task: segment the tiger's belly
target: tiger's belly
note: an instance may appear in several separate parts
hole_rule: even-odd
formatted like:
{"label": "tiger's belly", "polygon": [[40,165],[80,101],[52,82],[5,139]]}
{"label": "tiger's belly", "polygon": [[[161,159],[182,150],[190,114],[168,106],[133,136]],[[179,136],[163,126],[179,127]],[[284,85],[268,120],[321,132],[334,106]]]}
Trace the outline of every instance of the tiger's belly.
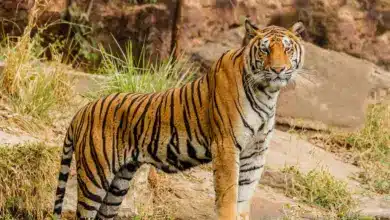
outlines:
{"label": "tiger's belly", "polygon": [[[200,144],[196,141],[192,141],[185,139],[178,140],[176,144],[171,141],[170,142],[171,138],[168,138],[159,142],[158,146],[149,146],[151,145],[144,146],[144,151],[143,155],[139,158],[139,162],[151,164],[167,173],[173,173],[189,169],[196,166],[207,163],[212,161],[211,154],[209,146]],[[152,149],[153,147],[157,147],[157,150]]]}

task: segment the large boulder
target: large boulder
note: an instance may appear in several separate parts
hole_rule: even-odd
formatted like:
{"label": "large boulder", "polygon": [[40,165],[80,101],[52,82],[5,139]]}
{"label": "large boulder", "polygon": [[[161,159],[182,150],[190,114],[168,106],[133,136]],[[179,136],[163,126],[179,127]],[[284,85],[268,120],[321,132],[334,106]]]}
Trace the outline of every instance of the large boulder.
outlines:
{"label": "large boulder", "polygon": [[[377,101],[387,95],[389,90],[390,74],[367,61],[361,60],[346,54],[320,48],[310,43],[305,42],[306,53],[303,71],[296,77],[295,81],[282,90],[278,104],[277,113],[277,122],[284,124],[296,125],[316,129],[326,129],[330,127],[335,126],[347,129],[355,129],[360,127],[364,123],[365,113],[368,104],[373,101]],[[200,63],[204,70],[208,70],[214,61],[226,50],[240,47],[244,32],[241,27],[223,33],[213,41],[207,43],[200,47],[194,48],[189,51],[193,60]]]}

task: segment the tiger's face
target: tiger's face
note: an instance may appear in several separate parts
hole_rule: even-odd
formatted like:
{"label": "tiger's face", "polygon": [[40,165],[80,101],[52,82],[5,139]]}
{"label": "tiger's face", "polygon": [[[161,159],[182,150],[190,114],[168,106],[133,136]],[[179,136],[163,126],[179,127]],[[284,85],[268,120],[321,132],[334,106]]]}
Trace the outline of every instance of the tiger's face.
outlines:
{"label": "tiger's face", "polygon": [[252,84],[256,86],[266,87],[272,90],[278,90],[285,86],[301,67],[302,67],[303,63],[304,49],[299,34],[304,31],[304,25],[300,22],[294,24],[289,30],[278,26],[271,26],[260,29],[255,26],[246,20],[245,25],[248,43],[246,47],[246,69]]}

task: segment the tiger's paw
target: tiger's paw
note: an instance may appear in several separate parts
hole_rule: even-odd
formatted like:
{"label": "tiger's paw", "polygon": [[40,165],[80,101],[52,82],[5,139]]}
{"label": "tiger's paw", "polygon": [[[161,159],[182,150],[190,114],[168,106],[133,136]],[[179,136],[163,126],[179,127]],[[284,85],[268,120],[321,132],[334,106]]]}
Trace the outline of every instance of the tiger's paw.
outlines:
{"label": "tiger's paw", "polygon": [[249,212],[244,212],[246,213],[242,213],[238,216],[237,220],[249,220],[250,219],[249,216]]}

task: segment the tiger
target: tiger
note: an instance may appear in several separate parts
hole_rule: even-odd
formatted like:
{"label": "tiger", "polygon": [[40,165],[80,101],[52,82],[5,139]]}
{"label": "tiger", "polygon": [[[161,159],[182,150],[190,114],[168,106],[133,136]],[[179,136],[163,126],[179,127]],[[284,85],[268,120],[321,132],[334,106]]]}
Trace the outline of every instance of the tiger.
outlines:
{"label": "tiger", "polygon": [[54,206],[53,216],[60,219],[73,152],[75,154],[77,174],[78,192],[76,215],[78,219],[112,219],[117,216],[119,208],[130,187],[129,183],[140,165],[149,164],[166,173],[173,173],[183,171],[205,163],[212,163],[216,214],[219,220],[250,219],[250,203],[263,172],[270,141],[274,130],[277,99],[281,89],[287,85],[303,66],[304,50],[301,34],[304,28],[303,22],[297,22],[288,29],[277,26],[268,26],[260,28],[247,19],[244,23],[247,43],[240,48],[226,51],[214,63],[209,72],[182,86],[152,93],[119,93],[111,94],[88,103],[75,114],[68,128],[65,136]]}

